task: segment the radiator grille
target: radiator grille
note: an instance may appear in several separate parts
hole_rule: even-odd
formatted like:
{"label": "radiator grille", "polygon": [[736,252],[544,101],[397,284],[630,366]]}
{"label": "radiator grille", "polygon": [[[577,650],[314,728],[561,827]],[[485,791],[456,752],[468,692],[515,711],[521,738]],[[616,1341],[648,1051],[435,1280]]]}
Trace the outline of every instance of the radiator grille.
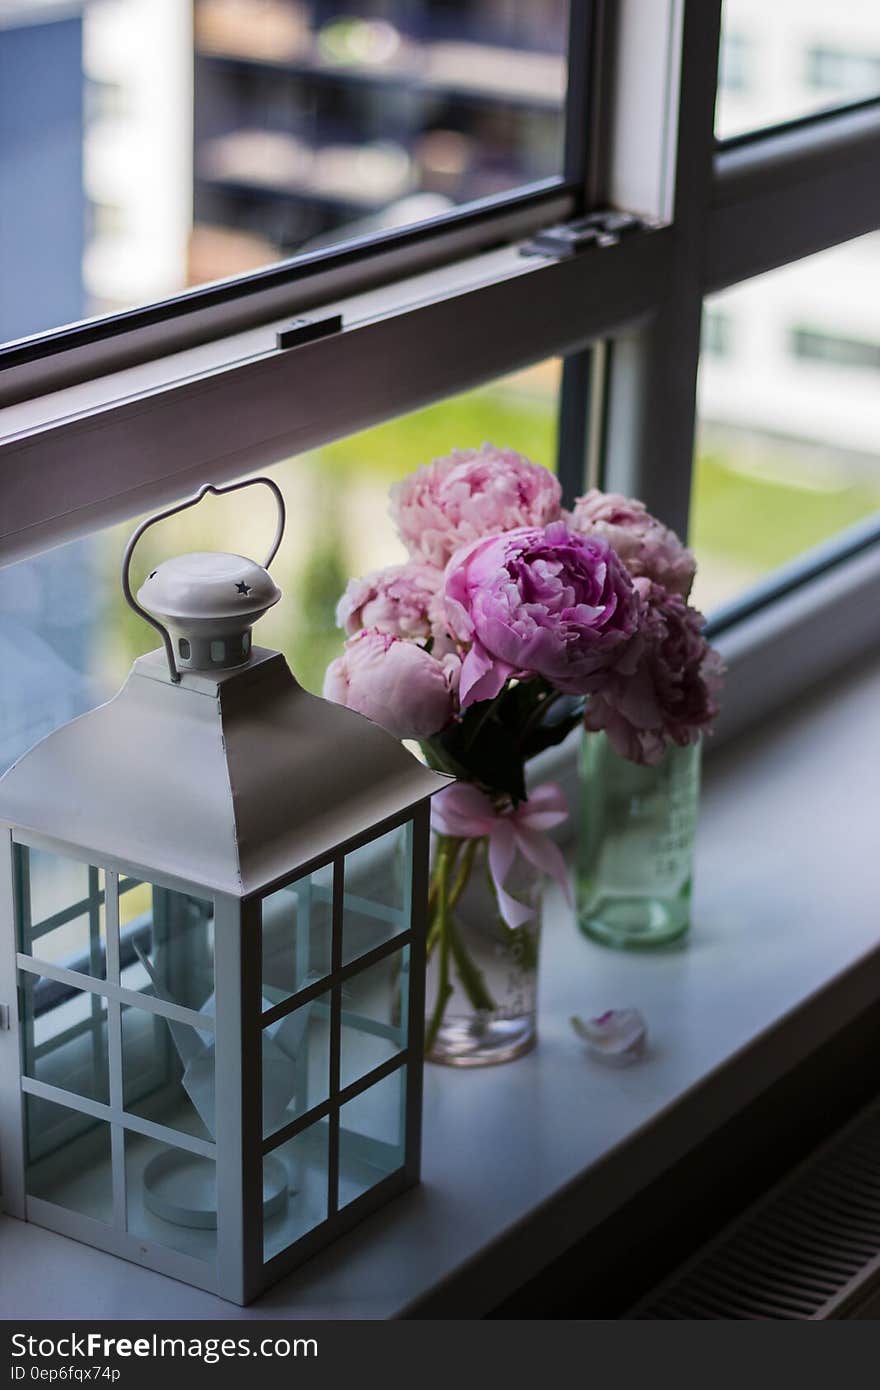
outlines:
{"label": "radiator grille", "polygon": [[850,1317],[880,1278],[880,1103],[879,1099],[734,1221],[722,1233],[625,1315],[625,1319],[695,1319],[824,1320]]}

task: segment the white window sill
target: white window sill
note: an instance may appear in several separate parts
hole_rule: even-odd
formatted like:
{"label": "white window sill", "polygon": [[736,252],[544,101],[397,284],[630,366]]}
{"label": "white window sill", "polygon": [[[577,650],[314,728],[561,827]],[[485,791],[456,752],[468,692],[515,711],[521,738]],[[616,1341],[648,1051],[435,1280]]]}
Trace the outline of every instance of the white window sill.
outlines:
{"label": "white window sill", "polygon": [[[428,1066],[425,1091],[424,1182],[244,1310],[36,1227],[0,1217],[0,1243],[7,1275],[0,1296],[0,1318],[89,1318],[388,1318],[415,1305],[423,1315],[481,1316],[618,1208],[877,998],[880,962],[876,910],[880,895],[877,763],[865,744],[874,725],[880,668],[853,673],[748,737],[738,738],[708,759],[698,850],[693,936],[685,949],[657,955],[617,954],[580,939],[558,894],[550,893],[544,950],[538,1049],[512,1065],[460,1073]],[[591,1061],[569,1028],[569,1016],[632,1004],[644,1011],[650,1031],[650,1056],[622,1072]]]}

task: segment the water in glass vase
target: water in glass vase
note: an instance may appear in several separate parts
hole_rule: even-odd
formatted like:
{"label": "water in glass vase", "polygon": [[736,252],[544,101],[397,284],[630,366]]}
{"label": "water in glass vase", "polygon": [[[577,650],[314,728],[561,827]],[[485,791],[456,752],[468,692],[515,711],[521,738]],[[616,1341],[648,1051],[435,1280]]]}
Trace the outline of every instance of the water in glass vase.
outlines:
{"label": "water in glass vase", "polygon": [[431,924],[428,941],[426,1056],[432,1061],[463,1068],[508,1062],[530,1050],[535,1045],[538,954],[541,922],[542,876],[531,864],[518,857],[504,883],[508,892],[531,911],[528,920],[518,927],[509,927],[501,915],[497,894],[488,869],[487,840],[434,836],[431,882]]}
{"label": "water in glass vase", "polygon": [[629,949],[662,946],[681,938],[689,929],[693,855],[699,795],[701,744],[669,748],[658,767],[643,767],[619,757],[603,733],[585,734],[581,754],[581,821],[579,835],[577,883],[578,920],[583,933],[606,944]]}

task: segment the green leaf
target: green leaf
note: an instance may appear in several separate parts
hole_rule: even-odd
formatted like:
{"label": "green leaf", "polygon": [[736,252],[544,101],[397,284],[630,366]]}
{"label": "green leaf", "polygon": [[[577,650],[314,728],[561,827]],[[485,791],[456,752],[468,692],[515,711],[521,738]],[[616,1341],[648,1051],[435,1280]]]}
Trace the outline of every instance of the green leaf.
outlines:
{"label": "green leaf", "polygon": [[581,723],[586,702],[585,697],[555,694],[547,703],[546,707],[534,724],[527,732],[522,742],[521,751],[524,761],[528,761],[548,748],[562,743],[572,730]]}
{"label": "green leaf", "polygon": [[469,708],[461,719],[428,741],[432,753],[442,767],[463,779],[477,782],[488,792],[508,795],[517,801],[525,798],[524,767],[514,736],[494,715],[485,719],[475,737],[472,726],[480,717],[480,705]]}
{"label": "green leaf", "polygon": [[509,682],[496,698],[469,706],[462,716],[437,735],[423,743],[426,758],[435,769],[478,784],[489,793],[508,795],[516,803],[525,799],[525,763],[539,753],[562,742],[583,717],[584,697],[562,695],[541,678]]}

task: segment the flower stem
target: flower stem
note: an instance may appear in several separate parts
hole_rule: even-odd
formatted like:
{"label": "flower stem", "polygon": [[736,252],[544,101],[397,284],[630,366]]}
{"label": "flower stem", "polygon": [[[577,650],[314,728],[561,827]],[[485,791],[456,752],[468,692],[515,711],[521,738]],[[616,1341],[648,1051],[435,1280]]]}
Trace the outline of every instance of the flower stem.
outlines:
{"label": "flower stem", "polygon": [[461,983],[472,1007],[481,1012],[493,1012],[496,1006],[493,998],[489,992],[482,972],[468,954],[450,918],[447,922],[447,933],[453,957]]}
{"label": "flower stem", "polygon": [[[438,908],[438,902],[441,877],[446,876],[448,891],[448,876],[454,866],[462,847],[466,842],[461,839],[437,835],[438,849],[430,884],[428,900],[429,918],[431,923],[427,939],[426,951],[429,958],[439,938],[442,928],[442,920]],[[451,894],[447,899],[447,908],[452,900]]]}
{"label": "flower stem", "polygon": [[[455,926],[452,913],[469,882],[476,853],[481,842],[479,838],[465,840],[438,836],[432,887],[434,894],[434,914],[427,943],[427,951],[429,958],[435,949],[439,949],[437,994],[426,1034],[426,1051],[430,1052],[439,1033],[448,1003],[454,991],[450,978],[450,962],[454,963],[461,986],[472,1008],[478,1012],[493,1012],[496,1006],[482,973],[469,954]],[[458,872],[450,888],[450,877],[458,859]]]}
{"label": "flower stem", "polygon": [[[453,847],[449,865],[451,871],[462,845],[465,847],[457,877],[447,899],[447,911],[451,911],[460,899],[469,879],[478,842],[478,840],[452,840]],[[442,931],[442,919],[435,911],[427,940],[426,952],[429,960]],[[435,876],[429,895],[429,909],[434,909],[436,905],[438,884]]]}
{"label": "flower stem", "polygon": [[477,847],[479,842],[476,838],[464,842],[465,848],[458,874],[450,894],[448,907],[451,909],[457,904],[469,880]]}
{"label": "flower stem", "polygon": [[471,1004],[475,1009],[492,1011],[496,1006],[486,984],[482,973],[468,954],[454,925],[451,914],[469,882],[477,849],[480,842],[477,838],[466,841],[457,877],[449,897],[447,919],[447,929],[450,939],[450,945],[459,977]]}
{"label": "flower stem", "polygon": [[453,843],[446,837],[439,837],[438,850],[435,871],[437,878],[436,920],[440,923],[439,942],[439,970],[437,994],[425,1039],[425,1048],[428,1053],[436,1041],[448,1001],[454,991],[449,978],[449,935],[445,928],[447,917],[447,898],[449,874],[457,849],[453,850]]}

